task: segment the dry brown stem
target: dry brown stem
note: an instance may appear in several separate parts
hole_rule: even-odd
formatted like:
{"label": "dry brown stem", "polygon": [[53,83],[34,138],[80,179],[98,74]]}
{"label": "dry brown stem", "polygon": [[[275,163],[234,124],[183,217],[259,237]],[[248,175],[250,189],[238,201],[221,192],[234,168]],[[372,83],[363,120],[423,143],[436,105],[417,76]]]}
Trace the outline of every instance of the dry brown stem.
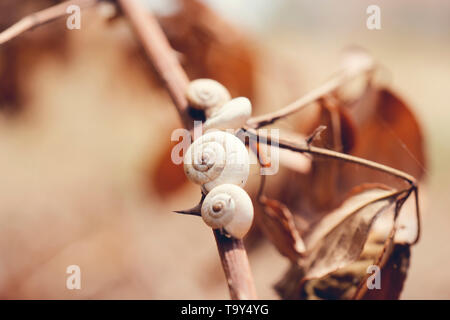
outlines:
{"label": "dry brown stem", "polygon": [[246,122],[248,126],[256,129],[273,123],[278,120],[288,116],[303,109],[304,108],[316,102],[323,97],[331,93],[347,82],[362,74],[368,74],[373,71],[374,67],[371,63],[371,65],[362,65],[358,68],[350,72],[343,70],[338,72],[329,80],[317,88],[309,92],[305,95],[286,106],[277,110],[276,111],[259,116],[253,117]]}
{"label": "dry brown stem", "polygon": [[[117,0],[133,28],[149,59],[164,82],[185,126],[190,129],[193,124],[193,120],[189,116],[187,112],[188,105],[185,95],[186,89],[189,82],[188,78],[184,71],[180,65],[161,28],[155,18],[144,9],[141,6],[137,0]],[[231,299],[257,299],[256,293],[246,251],[242,241],[234,238],[229,238],[218,231],[214,231],[216,241],[230,293]]]}

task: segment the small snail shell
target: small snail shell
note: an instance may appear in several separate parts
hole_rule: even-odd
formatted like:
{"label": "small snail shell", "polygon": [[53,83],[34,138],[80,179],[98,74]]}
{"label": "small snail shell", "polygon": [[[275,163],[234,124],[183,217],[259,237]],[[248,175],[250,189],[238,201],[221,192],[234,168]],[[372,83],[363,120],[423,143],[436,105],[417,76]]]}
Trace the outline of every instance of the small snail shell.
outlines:
{"label": "small snail shell", "polygon": [[203,126],[204,130],[208,130],[213,128],[221,130],[232,129],[236,129],[240,128],[245,125],[245,124],[250,117],[251,116],[252,108],[250,100],[244,97],[239,97],[227,102],[219,108],[217,110],[211,118],[207,118]]}
{"label": "small snail shell", "polygon": [[247,180],[249,173],[249,156],[244,144],[235,135],[221,131],[214,131],[205,134],[194,141],[188,149],[184,158],[184,171],[189,180],[202,186],[203,191],[206,193],[218,185],[228,183],[240,186],[244,186]]}
{"label": "small snail shell", "polygon": [[204,221],[207,225],[214,229],[223,229],[230,235],[238,239],[243,238],[249,230],[252,224],[254,213],[252,202],[248,194],[241,188],[235,185],[229,184],[223,184],[214,188],[206,195],[201,208],[201,214]]}
{"label": "small snail shell", "polygon": [[212,117],[217,110],[225,103],[232,99],[231,98],[230,94],[226,88],[223,85],[216,81],[211,79],[198,79],[191,82],[188,87],[186,95],[190,106],[195,107],[193,108],[204,110],[207,119],[208,118]]}

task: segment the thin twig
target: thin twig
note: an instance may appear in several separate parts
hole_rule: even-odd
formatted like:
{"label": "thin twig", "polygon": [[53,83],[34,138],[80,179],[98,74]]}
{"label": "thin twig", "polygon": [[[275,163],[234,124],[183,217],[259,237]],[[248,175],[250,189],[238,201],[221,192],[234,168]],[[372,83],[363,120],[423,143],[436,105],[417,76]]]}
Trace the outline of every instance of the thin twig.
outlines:
{"label": "thin twig", "polygon": [[[272,145],[276,145],[281,148],[297,152],[304,153],[332,158],[360,165],[372,169],[392,175],[405,181],[411,185],[411,189],[414,193],[415,199],[417,226],[417,235],[415,240],[410,244],[413,245],[419,241],[421,232],[421,223],[418,190],[418,182],[414,177],[402,171],[376,162],[350,155],[331,150],[312,146],[305,142],[301,144],[283,139],[274,139],[269,136],[271,135],[264,135],[253,129],[249,128],[243,128],[240,130],[247,135],[251,141],[249,143],[256,140],[256,141]],[[264,137],[261,140],[260,137]]]}
{"label": "thin twig", "polygon": [[326,95],[331,93],[347,82],[353,79],[359,75],[372,72],[374,69],[374,65],[361,65],[359,69],[353,70],[350,72],[346,71],[345,69],[336,73],[333,77],[319,87],[309,92],[304,96],[298,99],[286,106],[273,112],[259,116],[250,118],[247,122],[248,127],[254,128],[256,129],[271,124],[280,119],[299,111],[317,101]]}
{"label": "thin twig", "polygon": [[82,8],[84,8],[92,6],[102,0],[70,0],[37,12],[31,14],[23,18],[5,30],[0,33],[0,45],[16,37],[25,32],[43,24],[50,22],[67,14],[66,9],[71,5],[76,5]]}
{"label": "thin twig", "polygon": [[201,208],[206,195],[202,192],[201,198],[198,204],[195,206],[189,209],[181,210],[175,210],[174,212],[179,214],[183,214],[192,215],[201,216]]}
{"label": "thin twig", "polygon": [[236,300],[253,300],[257,299],[257,296],[247,255],[243,242],[234,238],[229,237],[225,235],[217,228],[214,233],[219,253],[229,289],[231,299]]}
{"label": "thin twig", "polygon": [[[416,179],[412,176],[402,171],[376,162],[350,155],[327,149],[311,146],[306,143],[301,144],[283,139],[274,139],[269,135],[264,135],[257,132],[257,131],[250,128],[243,128],[242,131],[248,134],[249,138],[255,140],[263,142],[267,144],[277,145],[281,148],[302,153],[307,153],[309,154],[323,156],[357,164],[380,171],[384,172],[402,179],[406,181],[412,185],[416,185]],[[259,137],[263,137],[263,139],[259,139]]]}
{"label": "thin twig", "polygon": [[[184,71],[180,65],[161,28],[155,18],[145,10],[141,6],[136,0],[118,0],[119,4],[133,27],[151,62],[164,82],[185,126],[190,129],[194,123],[187,113],[188,104],[185,95],[186,89],[189,82],[188,78]],[[256,299],[256,293],[246,251],[242,241],[234,238],[229,238],[217,230],[214,233],[219,253],[227,281],[230,293],[231,299]]]}
{"label": "thin twig", "polygon": [[323,125],[321,125],[315,129],[314,130],[305,140],[306,140],[307,145],[311,145],[314,140],[318,139],[323,131],[327,129],[327,126]]}
{"label": "thin twig", "polygon": [[152,64],[163,81],[169,93],[185,127],[189,129],[193,128],[193,121],[187,113],[188,103],[185,95],[189,80],[186,74],[180,64],[174,51],[170,45],[164,33],[155,18],[151,16],[147,10],[143,9],[140,3],[135,0],[118,0],[118,2],[126,16],[127,16],[139,40]]}

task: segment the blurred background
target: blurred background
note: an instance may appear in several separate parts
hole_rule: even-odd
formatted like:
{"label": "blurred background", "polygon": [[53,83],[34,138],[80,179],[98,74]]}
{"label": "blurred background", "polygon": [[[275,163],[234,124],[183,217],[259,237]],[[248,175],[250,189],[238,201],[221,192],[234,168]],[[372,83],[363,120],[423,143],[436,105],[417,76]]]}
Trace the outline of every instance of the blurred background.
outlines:
{"label": "blurred background", "polygon": [[[197,217],[179,216],[171,211],[192,207],[200,197],[197,186],[187,183],[178,169],[170,165],[171,131],[181,125],[168,96],[145,57],[126,20],[115,14],[112,5],[82,10],[81,30],[66,30],[64,18],[28,32],[0,47],[0,298],[49,299],[108,298],[125,299],[227,299],[228,292],[211,231]],[[412,249],[409,271],[401,299],[450,299],[450,260],[449,233],[450,153],[449,100],[450,52],[450,3],[446,1],[331,1],[258,0],[246,1],[141,1],[156,13],[172,45],[180,54],[180,59],[191,78],[212,77],[224,83],[234,96],[243,95],[252,99],[255,115],[282,107],[324,82],[339,66],[342,50],[350,46],[364,47],[382,66],[381,79],[407,102],[420,122],[425,139],[427,166],[422,192],[423,233],[420,243]],[[266,299],[278,298],[272,287],[282,276],[290,264],[266,241],[258,238],[256,230],[246,243],[259,297]],[[2,0],[0,4],[0,31],[26,15],[58,3],[52,0]],[[66,290],[66,267],[73,264],[81,266],[82,290]],[[381,7],[381,30],[368,30],[366,9],[371,3]],[[256,174],[250,180],[249,190],[258,185]]]}

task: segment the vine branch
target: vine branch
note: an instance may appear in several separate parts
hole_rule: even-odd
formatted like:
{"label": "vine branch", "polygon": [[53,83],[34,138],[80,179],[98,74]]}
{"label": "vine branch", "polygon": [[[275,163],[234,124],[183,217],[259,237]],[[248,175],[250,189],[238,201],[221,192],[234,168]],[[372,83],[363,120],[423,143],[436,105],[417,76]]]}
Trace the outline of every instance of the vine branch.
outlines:
{"label": "vine branch", "polygon": [[[137,0],[117,0],[133,28],[137,36],[144,48],[149,59],[164,82],[184,124],[188,128],[192,127],[193,121],[187,113],[188,103],[185,96],[186,88],[190,81],[178,61],[170,45],[161,28],[155,18],[145,10],[141,6]],[[256,292],[248,259],[242,240],[227,237],[215,229],[214,234],[225,275],[230,293],[231,299],[256,299]]]}
{"label": "vine branch", "polygon": [[156,71],[164,83],[184,125],[188,129],[192,128],[193,122],[187,112],[188,104],[185,94],[189,81],[188,77],[179,63],[174,51],[170,45],[165,35],[156,19],[135,0],[117,0],[117,1],[133,28],[139,40]]}
{"label": "vine branch", "polygon": [[324,96],[331,93],[340,87],[344,83],[353,79],[359,75],[371,73],[374,69],[374,64],[361,64],[356,68],[349,71],[345,69],[336,73],[333,77],[319,87],[309,92],[305,95],[286,106],[273,112],[250,118],[247,122],[248,127],[256,129],[271,124],[280,119],[293,114],[316,102]]}
{"label": "vine branch", "polygon": [[[241,130],[247,134],[249,138],[266,144],[276,145],[284,149],[302,153],[310,153],[308,154],[323,156],[357,164],[373,169],[384,172],[402,179],[406,181],[412,185],[416,185],[417,183],[416,179],[412,176],[402,171],[376,162],[354,156],[323,148],[311,146],[310,144],[306,143],[301,144],[283,139],[274,139],[269,135],[259,133],[255,130],[250,128],[242,128]],[[263,140],[259,138],[263,136]]]}

